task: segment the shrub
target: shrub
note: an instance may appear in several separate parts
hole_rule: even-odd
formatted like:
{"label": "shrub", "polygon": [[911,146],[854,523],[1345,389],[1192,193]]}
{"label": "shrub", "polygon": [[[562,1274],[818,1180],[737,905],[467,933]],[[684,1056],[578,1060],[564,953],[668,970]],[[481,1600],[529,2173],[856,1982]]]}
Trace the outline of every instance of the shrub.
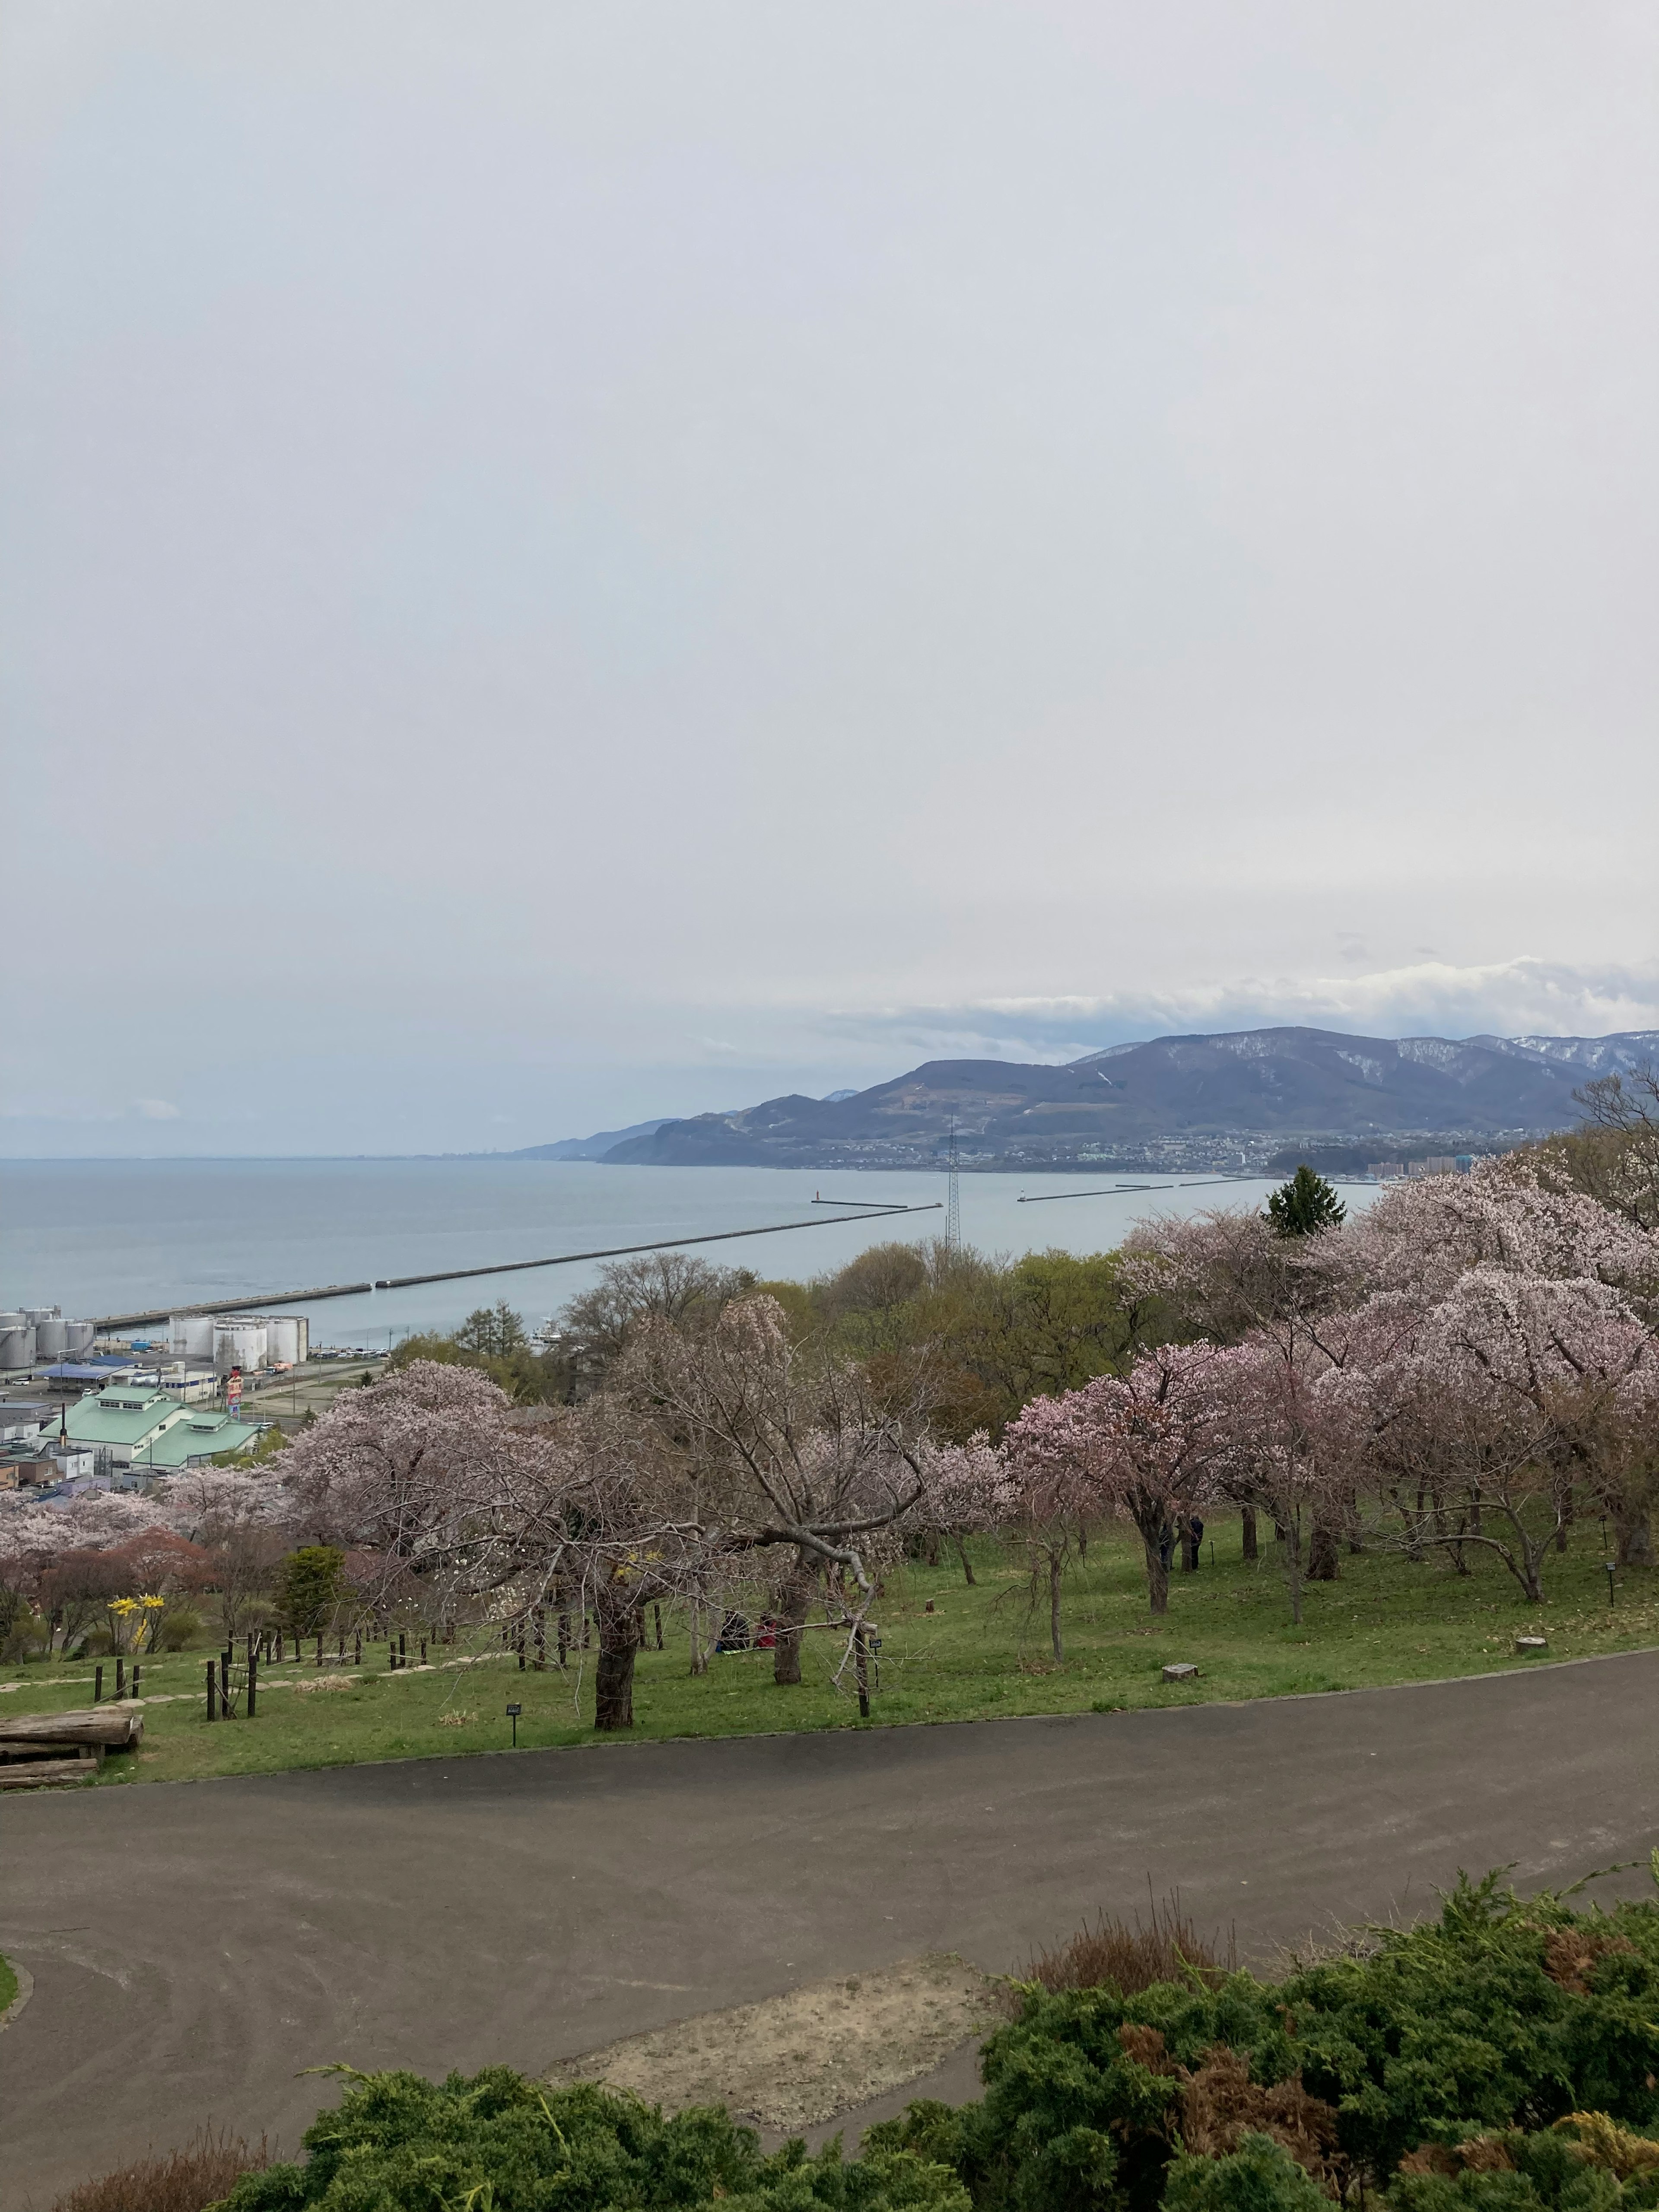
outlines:
{"label": "shrub", "polygon": [[185,2148],[164,2155],[152,2154],[73,2189],[58,2198],[52,2212],[198,2212],[226,2197],[244,2174],[263,2168],[268,2160],[265,2141],[252,2148],[242,2138],[200,2130]]}
{"label": "shrub", "polygon": [[158,1638],[161,1650],[175,1653],[186,1650],[201,1637],[204,1632],[203,1617],[193,1608],[184,1606],[169,1606],[162,1619]]}
{"label": "shrub", "polygon": [[325,1628],[343,1596],[344,1553],[333,1546],[319,1545],[300,1547],[283,1559],[278,1571],[277,1607],[280,1617],[298,1635],[309,1637]]}
{"label": "shrub", "polygon": [[1057,1989],[1035,1975],[1019,1993],[1019,2015],[991,2036],[981,2052],[982,2100],[957,2109],[921,2102],[866,2139],[953,2166],[981,2212],[1285,2212],[1360,2189],[1383,2192],[1395,2212],[1609,2212],[1659,2208],[1659,1905],[1638,1902],[1580,1914],[1553,1894],[1521,1900],[1494,1875],[1474,1885],[1461,1876],[1437,1920],[1408,1930],[1373,1930],[1354,1954],[1301,1968],[1276,1987],[1190,1956],[1178,1942],[1179,1972],[1146,1987],[1071,1987],[1068,1978],[1112,1960],[1129,1982],[1155,1969],[1168,1911],[1148,1930],[1103,1922],[1039,1962]]}
{"label": "shrub", "polygon": [[671,2118],[635,2100],[587,2084],[550,2090],[500,2067],[434,2084],[408,2072],[357,2076],[337,2110],[322,2114],[304,2137],[308,2160],[246,2175],[228,2193],[225,2212],[429,2212],[437,2205],[488,2204],[491,2212],[605,2212],[605,2208],[696,2208],[720,2201],[726,2212],[969,2212],[965,2191],[948,2169],[901,2150],[844,2163],[838,2142],[811,2159],[799,2142],[763,2158],[754,2135],[719,2109],[694,2110]]}
{"label": "shrub", "polygon": [[1328,2212],[1329,2199],[1281,2145],[1263,2134],[1249,2134],[1237,2151],[1220,2157],[1179,2154],[1170,2166],[1162,2200],[1163,2212]]}

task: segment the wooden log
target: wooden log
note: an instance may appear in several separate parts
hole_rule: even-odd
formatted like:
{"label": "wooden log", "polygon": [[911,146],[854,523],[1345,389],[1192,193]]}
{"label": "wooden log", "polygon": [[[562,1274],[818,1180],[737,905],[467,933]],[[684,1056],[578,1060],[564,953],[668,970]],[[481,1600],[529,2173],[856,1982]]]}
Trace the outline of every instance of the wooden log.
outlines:
{"label": "wooden log", "polygon": [[0,1762],[23,1761],[60,1756],[85,1757],[101,1765],[108,1747],[102,1744],[78,1745],[72,1741],[55,1739],[18,1742],[0,1742]]}
{"label": "wooden log", "polygon": [[71,1742],[78,1744],[100,1744],[115,1748],[132,1747],[143,1738],[143,1714],[131,1708],[122,1709],[106,1704],[102,1706],[43,1714],[6,1714],[0,1717],[0,1743],[37,1742]]}
{"label": "wooden log", "polygon": [[23,1788],[33,1788],[90,1781],[97,1775],[97,1764],[91,1759],[65,1759],[15,1762],[0,1766],[0,1790]]}

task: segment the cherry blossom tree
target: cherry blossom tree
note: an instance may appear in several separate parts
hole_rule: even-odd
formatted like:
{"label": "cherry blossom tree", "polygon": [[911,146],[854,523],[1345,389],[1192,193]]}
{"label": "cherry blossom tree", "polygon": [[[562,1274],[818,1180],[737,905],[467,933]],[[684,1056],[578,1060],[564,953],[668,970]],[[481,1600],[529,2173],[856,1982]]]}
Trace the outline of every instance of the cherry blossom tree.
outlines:
{"label": "cherry blossom tree", "polygon": [[916,1446],[926,1492],[915,1512],[918,1524],[955,1547],[969,1586],[975,1581],[965,1540],[968,1535],[992,1531],[1006,1522],[1011,1500],[1011,1486],[1006,1462],[982,1429],[962,1443],[943,1443],[927,1437]]}
{"label": "cherry blossom tree", "polygon": [[[1216,1389],[1219,1356],[1213,1346],[1165,1346],[1141,1355],[1126,1378],[1103,1376],[1057,1398],[1034,1400],[1006,1431],[1003,1451],[1025,1516],[1032,1525],[1066,1521],[1087,1510],[1120,1515],[1133,1522],[1143,1541],[1151,1611],[1161,1616],[1168,1607],[1168,1559],[1178,1521],[1199,1505],[1211,1484],[1221,1432]],[[1051,1576],[1051,1607],[1058,1657],[1058,1578]]]}
{"label": "cherry blossom tree", "polygon": [[696,1586],[725,1543],[724,1533],[704,1523],[682,1456],[671,1451],[653,1425],[620,1399],[603,1395],[531,1425],[515,1417],[507,1395],[475,1370],[418,1361],[368,1389],[343,1394],[327,1415],[289,1449],[283,1468],[301,1512],[322,1535],[351,1545],[355,1577],[381,1605],[412,1591],[434,1621],[472,1612],[521,1632],[550,1605],[577,1604],[598,1627],[595,1726],[607,1731],[633,1725],[632,1683],[644,1606]]}
{"label": "cherry blossom tree", "polygon": [[1303,1622],[1303,1588],[1310,1570],[1308,1538],[1316,1533],[1328,1537],[1348,1506],[1346,1429],[1342,1402],[1333,1399],[1327,1386],[1343,1369],[1329,1346],[1308,1340],[1291,1347],[1266,1332],[1256,1332],[1238,1344],[1219,1349],[1211,1379],[1217,1420],[1208,1437],[1213,1480],[1224,1496],[1249,1502],[1271,1516],[1291,1602],[1292,1624]]}
{"label": "cherry blossom tree", "polygon": [[1326,1397],[1346,1425],[1349,1449],[1393,1492],[1412,1551],[1438,1545],[1463,1571],[1470,1547],[1492,1552],[1532,1603],[1544,1601],[1543,1565],[1551,1543],[1563,1538],[1575,1483],[1583,1482],[1613,1516],[1622,1559],[1638,1562],[1651,1551],[1647,1517],[1656,1476],[1651,1412],[1659,1394],[1659,1365],[1652,1337],[1617,1291],[1595,1278],[1565,1279],[1491,1262],[1466,1269],[1446,1294],[1419,1312],[1409,1292],[1379,1297],[1356,1317],[1354,1353]]}
{"label": "cherry blossom tree", "polygon": [[1424,1310],[1452,1295],[1462,1277],[1477,1268],[1548,1279],[1593,1281],[1614,1290],[1648,1312],[1659,1283],[1659,1238],[1576,1188],[1551,1186],[1527,1155],[1512,1155],[1480,1164],[1468,1176],[1441,1176],[1389,1187],[1343,1234],[1357,1287],[1368,1295],[1398,1291]]}
{"label": "cherry blossom tree", "polygon": [[801,1681],[801,1641],[814,1591],[829,1577],[845,1640],[842,1667],[849,1662],[874,1599],[873,1553],[926,1504],[929,1475],[922,1404],[877,1400],[861,1368],[812,1342],[792,1342],[780,1305],[758,1294],[729,1302],[711,1327],[690,1335],[649,1318],[639,1328],[618,1370],[619,1385],[687,1457],[710,1520],[720,1520],[733,1552],[784,1551],[789,1558],[779,1602],[773,1679],[781,1686]]}

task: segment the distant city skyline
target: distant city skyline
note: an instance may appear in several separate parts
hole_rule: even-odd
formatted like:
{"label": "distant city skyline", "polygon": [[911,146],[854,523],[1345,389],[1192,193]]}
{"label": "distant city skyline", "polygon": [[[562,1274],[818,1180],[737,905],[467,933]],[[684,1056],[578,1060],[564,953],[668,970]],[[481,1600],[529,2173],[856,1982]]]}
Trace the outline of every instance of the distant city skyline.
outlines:
{"label": "distant city skyline", "polygon": [[1651,841],[1659,811],[1653,516],[1659,512],[1653,20],[1609,0],[1310,10],[1303,0],[881,6],[576,9],[529,0],[225,9],[197,0],[12,10],[0,97],[0,704],[8,737],[9,914],[0,1155],[410,1153],[518,1147],[640,1121],[871,1085],[931,1056],[1060,1060],[1130,1039],[1292,1022],[1372,1035],[1597,1034],[1659,1026]]}

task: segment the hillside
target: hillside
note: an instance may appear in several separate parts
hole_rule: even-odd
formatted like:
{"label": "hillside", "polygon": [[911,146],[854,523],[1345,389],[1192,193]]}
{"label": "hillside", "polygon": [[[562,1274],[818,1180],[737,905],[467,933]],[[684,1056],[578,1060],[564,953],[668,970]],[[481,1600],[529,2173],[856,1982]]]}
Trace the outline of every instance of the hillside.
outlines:
{"label": "hillside", "polygon": [[1093,1164],[1121,1167],[1257,1166],[1290,1139],[1348,1140],[1386,1150],[1484,1148],[1572,1125],[1579,1117],[1572,1092],[1589,1079],[1659,1056],[1659,1031],[1598,1038],[1367,1038],[1307,1028],[1280,1028],[1216,1036],[1173,1036],[1109,1048],[1061,1066],[994,1060],[936,1060],[866,1091],[821,1099],[790,1094],[735,1113],[673,1121],[617,1143],[602,1155],[609,1163],[634,1164],[909,1167],[936,1163],[955,1121],[964,1164],[1039,1167]]}

